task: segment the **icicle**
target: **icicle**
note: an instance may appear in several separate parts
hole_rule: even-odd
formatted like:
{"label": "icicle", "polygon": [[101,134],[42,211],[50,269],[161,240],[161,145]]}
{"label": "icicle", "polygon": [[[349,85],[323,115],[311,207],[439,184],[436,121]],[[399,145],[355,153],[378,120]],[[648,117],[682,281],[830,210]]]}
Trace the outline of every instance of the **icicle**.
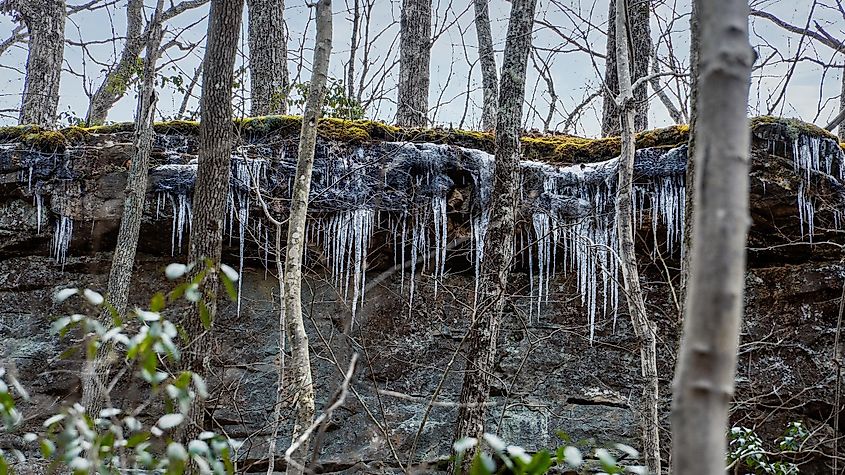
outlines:
{"label": "icicle", "polygon": [[57,263],[61,264],[63,267],[67,260],[67,253],[72,239],[73,227],[73,221],[69,216],[60,215],[57,221],[52,246],[52,253]]}
{"label": "icicle", "polygon": [[431,200],[431,209],[433,220],[433,224],[435,239],[435,261],[433,274],[435,279],[434,288],[434,295],[437,296],[438,287],[438,283],[442,280],[445,273],[445,264],[447,237],[446,196],[433,196]]}
{"label": "icicle", "polygon": [[36,191],[34,194],[34,200],[36,207],[37,229],[37,234],[40,234],[42,218],[43,208],[43,197],[40,192]]}
{"label": "icicle", "polygon": [[173,215],[172,222],[171,255],[175,257],[177,250],[181,254],[184,232],[186,228],[190,229],[192,218],[191,204],[189,196],[185,194],[180,194],[176,195],[170,194],[169,197],[171,204]]}
{"label": "icicle", "polygon": [[353,297],[351,302],[353,325],[359,305],[363,305],[366,285],[366,262],[369,246],[373,231],[375,213],[367,208],[348,211],[340,212],[328,218],[324,230],[324,241],[331,261],[330,266],[333,279],[336,286],[343,289],[343,295],[346,300],[349,295],[350,278]]}

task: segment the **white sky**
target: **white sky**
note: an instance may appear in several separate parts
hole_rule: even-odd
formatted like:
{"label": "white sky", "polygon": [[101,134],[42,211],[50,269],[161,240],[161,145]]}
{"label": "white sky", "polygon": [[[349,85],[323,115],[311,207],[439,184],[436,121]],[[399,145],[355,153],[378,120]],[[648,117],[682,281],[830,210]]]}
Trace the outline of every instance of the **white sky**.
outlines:
{"label": "white sky", "polygon": [[[480,118],[481,78],[477,63],[470,73],[470,64],[478,58],[471,0],[434,0],[437,16],[433,30],[436,34],[443,24],[451,25],[438,37],[432,49],[430,102],[430,116],[436,124],[459,126],[466,110],[463,128],[478,128]],[[86,91],[92,92],[102,80],[105,67],[120,53],[120,40],[111,40],[125,33],[125,1],[120,1],[116,6],[71,16],[66,23],[66,37],[73,41],[99,42],[89,47],[86,55],[80,47],[65,47],[65,71],[62,77],[59,111],[83,117],[88,103]],[[561,129],[568,112],[599,87],[604,65],[601,57],[592,58],[547,28],[536,24],[533,43],[540,56],[549,59],[554,86],[559,98],[551,129]],[[401,0],[376,0],[371,27],[371,62],[376,62],[365,80],[376,86],[379,99],[367,111],[368,117],[391,122],[395,112],[396,81],[398,76],[398,23]],[[829,69],[825,75],[823,66],[808,62],[797,65],[784,98],[774,112],[823,125],[837,113],[842,69]],[[579,37],[597,53],[604,54],[607,0],[540,0],[538,19],[553,25],[570,37]],[[181,41],[201,44],[189,54],[175,49],[168,50],[161,73],[167,76],[183,74],[187,83],[201,59],[207,6],[179,16],[170,22],[165,42],[176,34]],[[672,19],[672,10],[682,13],[669,28],[671,34],[658,44],[659,57],[668,58],[670,46],[685,70],[687,61],[689,0],[653,0],[657,14],[652,16],[652,37],[656,39]],[[287,0],[286,11],[291,74],[295,75],[301,56],[305,58],[300,80],[307,80],[313,37],[312,11],[300,0]],[[0,110],[17,108],[22,90],[26,48],[24,43],[0,55]],[[790,65],[784,63],[769,65],[755,72],[749,114],[768,113],[769,104],[777,97]],[[752,19],[752,43],[765,59],[777,48],[781,59],[795,57],[799,37],[787,34],[764,19]],[[350,50],[351,0],[334,0],[334,44],[331,75],[342,79]],[[526,128],[543,128],[541,117],[548,115],[550,95],[529,60],[526,118]],[[796,25],[806,25],[811,0],[753,0],[752,4]],[[500,64],[510,4],[503,0],[489,0],[494,44]],[[813,16],[830,34],[845,39],[845,19],[833,8],[836,0],[821,0],[829,5],[817,7]],[[601,99],[596,99],[578,120],[574,133],[591,136],[599,133]],[[172,118],[177,111],[182,97],[169,86],[162,89],[159,104],[161,118]],[[800,54],[839,64],[845,63],[845,58],[820,45],[805,41]],[[131,121],[135,108],[135,95],[131,91],[110,111],[110,121]],[[672,123],[664,107],[655,96],[651,103],[651,126],[662,126]],[[248,111],[248,76],[235,98],[236,111]],[[245,67],[248,50],[244,21],[237,67]],[[10,17],[0,17],[0,40],[7,38],[14,26]],[[680,100],[673,94],[681,80],[661,78],[676,106]],[[15,124],[16,113],[0,113],[0,125]],[[356,82],[361,78],[363,45],[356,58]],[[382,69],[382,63],[392,67],[385,75],[372,73]],[[373,96],[373,87],[369,87],[365,96]],[[149,14],[156,1],[149,0]],[[83,0],[67,0],[72,5]]]}

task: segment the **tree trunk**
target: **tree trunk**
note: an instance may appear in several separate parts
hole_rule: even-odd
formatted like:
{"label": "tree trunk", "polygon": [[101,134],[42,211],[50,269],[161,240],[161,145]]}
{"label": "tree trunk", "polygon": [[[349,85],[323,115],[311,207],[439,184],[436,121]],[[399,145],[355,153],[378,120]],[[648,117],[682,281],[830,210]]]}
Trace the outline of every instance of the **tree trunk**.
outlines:
{"label": "tree trunk", "polygon": [[643,454],[649,473],[659,475],[661,471],[658,405],[659,401],[656,356],[656,327],[647,317],[638,271],[634,237],[632,188],[635,153],[635,108],[629,61],[629,44],[627,40],[627,23],[628,0],[616,0],[615,4],[616,54],[618,84],[620,92],[619,105],[621,112],[621,154],[618,169],[618,184],[616,202],[616,216],[622,273],[627,303],[633,326],[640,348],[641,369],[643,378],[643,392],[637,408],[642,432]]}
{"label": "tree trunk", "polygon": [[126,15],[127,21],[126,38],[123,50],[117,63],[111,67],[103,81],[91,98],[86,116],[86,124],[91,125],[100,125],[104,123],[111,108],[123,97],[132,79],[138,72],[138,57],[144,45],[143,11],[144,5],[143,0],[128,0]]}
{"label": "tree trunk", "polygon": [[683,336],[674,383],[674,404],[672,415],[674,472],[691,475],[724,473],[729,404],[733,393],[744,293],[745,246],[749,220],[749,198],[750,136],[746,114],[752,58],[748,35],[748,2],[744,0],[698,0],[700,35],[698,118],[695,130],[696,192],[690,277],[688,285]]}
{"label": "tree trunk", "polygon": [[[210,261],[214,269],[208,273],[202,284],[203,295],[208,296],[207,307],[212,323],[216,315],[219,280],[217,270],[221,259],[223,228],[229,184],[232,141],[232,91],[234,66],[244,0],[212,0],[209,15],[202,87],[198,168],[193,200],[194,205],[189,250],[189,262],[195,262],[201,270],[206,260]],[[183,352],[183,364],[185,368],[201,375],[206,375],[211,349],[211,339],[197,315],[189,313],[181,322],[192,342]],[[203,400],[195,399],[191,405],[187,428],[181,435],[183,443],[189,441],[203,430]]]}
{"label": "tree trunk", "polygon": [[401,126],[424,127],[428,124],[427,119],[430,72],[431,9],[433,0],[403,0],[402,4],[400,30],[400,57],[396,123]]}
{"label": "tree trunk", "polygon": [[287,110],[287,95],[289,91],[286,38],[284,23],[284,0],[248,0],[249,41],[250,55],[249,60],[251,83],[251,116],[261,116],[275,114],[285,114]]}
{"label": "tree trunk", "polygon": [[[845,115],[845,67],[841,71],[841,81],[840,106],[839,108],[840,114]],[[840,123],[839,130],[839,138],[841,142],[845,142],[845,119]]]}
{"label": "tree trunk", "polygon": [[19,117],[20,124],[33,124],[46,128],[55,126],[59,95],[59,87],[63,60],[65,19],[66,13],[64,0],[7,0],[0,4],[0,10],[15,12],[25,24],[29,32],[28,53],[26,63],[26,73]]}
{"label": "tree trunk", "polygon": [[[287,247],[285,266],[285,314],[287,330],[291,345],[291,369],[292,393],[295,404],[295,419],[292,440],[296,441],[313,422],[315,413],[314,391],[310,363],[309,344],[303,321],[301,294],[302,266],[307,215],[316,141],[317,126],[325,96],[328,68],[332,46],[332,23],[331,0],[320,0],[317,4],[316,20],[317,28],[312,74],[302,122],[295,183],[292,193],[290,213],[288,224]],[[303,473],[308,457],[309,441],[305,440],[292,454],[292,463],[288,464],[287,473],[298,475]]]}
{"label": "tree trunk", "polygon": [[475,15],[475,23],[478,43],[479,57],[481,67],[483,90],[483,101],[482,126],[484,130],[494,130],[496,125],[496,108],[498,99],[497,70],[493,46],[488,5],[488,0],[474,0]]}
{"label": "tree trunk", "polygon": [[361,18],[360,0],[353,0],[353,10],[352,27],[350,43],[349,61],[347,66],[346,75],[346,81],[347,97],[350,99],[356,97],[354,84],[355,72],[355,61],[359,44],[359,34]]}
{"label": "tree trunk", "polygon": [[[488,398],[496,360],[498,335],[507,297],[509,275],[514,253],[514,231],[519,195],[520,136],[528,56],[530,51],[536,0],[513,0],[510,16],[502,70],[495,138],[495,167],[492,197],[490,205],[491,219],[484,241],[484,257],[479,274],[479,285],[468,337],[467,362],[462,389],[455,438],[467,436],[479,437],[484,431],[485,404]],[[464,461],[472,460],[470,454]]]}
{"label": "tree trunk", "polygon": [[[628,13],[627,29],[629,33],[627,38],[630,54],[629,64],[633,82],[640,78],[648,75],[650,58],[652,50],[649,21],[650,13],[650,0],[639,0],[631,3]],[[616,99],[619,93],[619,83],[616,53],[617,35],[617,28],[615,20],[616,10],[615,0],[611,0],[609,10],[608,33],[606,55],[605,84],[605,91],[603,104],[602,131],[602,136],[618,136],[621,132],[621,112],[616,104]],[[648,109],[649,111],[647,84],[643,83],[634,90],[634,106],[635,114],[633,123],[635,132],[643,131],[648,128]]]}
{"label": "tree trunk", "polygon": [[[108,284],[107,299],[119,316],[124,317],[127,308],[130,284],[145,202],[150,154],[154,132],[153,127],[156,100],[155,81],[155,72],[162,35],[161,14],[164,0],[159,0],[151,23],[152,27],[146,46],[146,53],[143,70],[143,82],[139,94],[135,120],[134,154],[130,166],[126,188],[126,194],[117,243],[113,256]],[[83,377],[83,405],[92,417],[97,417],[107,399],[105,392],[108,379],[102,380],[102,375],[108,375],[110,346],[101,348],[95,360],[87,362]],[[103,311],[100,316],[101,322],[108,322],[111,318],[110,311]]]}
{"label": "tree trunk", "polygon": [[[118,61],[110,67],[103,81],[90,99],[88,110],[86,114],[86,124],[91,125],[99,125],[105,122],[109,112],[117,102],[123,98],[133,78],[139,73],[138,57],[146,42],[151,31],[152,23],[148,23],[145,29],[143,22],[143,14],[144,4],[143,0],[127,0],[127,22],[126,39]],[[210,0],[187,0],[174,5],[171,1],[171,6],[162,12],[161,19],[162,23],[188,10],[197,8],[206,4]]]}
{"label": "tree trunk", "polygon": [[695,130],[698,112],[698,81],[700,42],[700,27],[698,13],[698,0],[693,0],[690,22],[690,97],[689,101],[690,116],[688,146],[685,176],[685,198],[681,278],[681,300],[685,301],[686,290],[689,273],[692,239],[692,232],[694,205],[695,177]]}

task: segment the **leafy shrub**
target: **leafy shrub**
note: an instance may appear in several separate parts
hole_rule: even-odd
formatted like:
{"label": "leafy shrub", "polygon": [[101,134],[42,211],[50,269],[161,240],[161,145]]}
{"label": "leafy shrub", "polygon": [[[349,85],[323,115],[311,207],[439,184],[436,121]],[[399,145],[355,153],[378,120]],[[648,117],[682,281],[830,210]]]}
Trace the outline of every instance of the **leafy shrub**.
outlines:
{"label": "leafy shrub", "polygon": [[[92,315],[98,315],[103,308],[112,314],[112,324],[108,327],[93,317],[81,313],[58,318],[51,327],[54,332],[64,335],[73,329],[81,329],[88,337],[84,348],[88,359],[92,359],[102,350],[119,352],[136,371],[134,375],[150,388],[150,398],[134,408],[106,408],[93,417],[78,402],[45,419],[38,433],[32,432],[24,434],[24,440],[37,446],[52,471],[63,466],[75,474],[116,474],[131,471],[154,471],[168,475],[184,473],[191,462],[201,474],[234,474],[234,454],[240,444],[235,441],[211,432],[204,432],[184,446],[174,440],[174,436],[184,425],[192,400],[207,397],[206,384],[200,376],[187,371],[172,373],[161,365],[162,361],[177,363],[180,357],[178,326],[163,317],[162,312],[166,306],[185,300],[199,308],[200,317],[207,328],[211,325],[205,306],[206,297],[200,290],[200,282],[210,272],[219,272],[225,288],[231,293],[238,276],[234,270],[224,265],[218,270],[208,266],[167,293],[156,293],[146,309],[134,309],[125,323],[100,293],[89,289],[63,288],[53,298],[59,303],[71,298],[79,298]],[[0,432],[18,431],[24,419],[16,406],[16,400],[28,400],[27,391],[10,372],[0,367]],[[26,457],[18,449],[6,454],[0,450],[0,475],[11,473],[10,454],[17,463],[26,463]],[[162,400],[166,413],[154,420],[147,420],[139,414],[155,400]],[[166,268],[166,276],[172,280],[180,280],[191,271],[191,266],[172,264]]]}

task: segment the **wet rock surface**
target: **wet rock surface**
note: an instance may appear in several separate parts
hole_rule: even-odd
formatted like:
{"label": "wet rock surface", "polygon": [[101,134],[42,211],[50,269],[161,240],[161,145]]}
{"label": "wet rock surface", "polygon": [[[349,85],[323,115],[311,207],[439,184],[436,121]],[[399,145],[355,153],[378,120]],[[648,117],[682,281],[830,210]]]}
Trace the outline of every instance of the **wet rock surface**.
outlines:
{"label": "wet rock surface", "polygon": [[[468,328],[474,296],[478,230],[486,196],[482,185],[490,158],[479,151],[432,144],[373,143],[362,146],[325,141],[315,179],[315,214],[307,260],[310,271],[304,295],[319,410],[333,398],[352,353],[359,353],[360,362],[348,400],[333,415],[319,441],[321,473],[392,473],[409,462],[422,472],[435,471],[451,445],[464,363],[460,346]],[[578,229],[593,233],[612,228],[613,160],[565,169],[534,162],[524,166],[524,207],[512,301],[502,333],[487,426],[509,442],[533,449],[560,445],[559,432],[592,446],[622,441],[637,447],[637,421],[632,409],[640,392],[638,352],[624,304],[613,313],[612,275],[577,271],[578,249],[564,253],[561,248],[576,241],[541,235],[559,223],[606,223]],[[838,230],[843,200],[841,157],[823,138],[819,169],[795,169],[794,135],[783,126],[755,127],[751,197],[753,224],[749,238],[746,308],[733,419],[771,441],[793,420],[802,420],[823,439],[832,439],[836,377],[833,349],[845,266],[841,261],[842,232]],[[52,318],[81,310],[79,301],[55,305],[50,296],[61,287],[76,286],[104,290],[122,208],[126,161],[132,158],[125,133],[95,137],[58,155],[42,153],[35,159],[19,144],[0,150],[0,361],[13,368],[34,396],[21,406],[32,424],[79,398],[79,357],[60,357],[79,336],[56,337],[48,332]],[[222,304],[217,321],[209,406],[215,428],[244,442],[239,468],[246,472],[263,472],[275,397],[278,356],[278,285],[273,275],[273,227],[258,223],[263,213],[251,191],[256,178],[274,214],[285,215],[288,177],[295,155],[292,141],[251,140],[232,182],[230,228],[223,259],[234,267],[244,258],[240,316],[233,301]],[[638,155],[640,264],[648,309],[658,326],[663,413],[669,415],[671,380],[681,325],[677,306],[680,262],[679,204],[659,197],[681,197],[685,148],[670,144]],[[187,243],[195,152],[192,138],[159,136],[133,282],[132,305],[144,306],[153,293],[171,286],[162,274],[166,264],[183,259]],[[74,220],[66,261],[57,263],[50,252],[60,215]],[[356,246],[331,240],[325,230],[361,239],[366,259],[338,266],[335,254],[354,255]],[[814,206],[812,242],[798,206],[802,191]],[[833,445],[822,445],[818,454],[803,461],[809,474],[821,469]],[[126,378],[117,394],[136,404],[145,393]],[[555,274],[541,267],[543,249],[554,252]],[[337,284],[338,274],[353,281],[360,266],[361,280],[355,288]],[[352,311],[355,289],[364,289],[364,303]],[[286,421],[278,445],[287,447],[290,426]],[[0,439],[1,446],[24,445],[19,438]],[[592,301],[582,295],[592,285],[599,289]],[[366,222],[373,228],[365,241],[359,231]],[[592,266],[612,265],[593,254]],[[446,220],[435,220],[441,205]],[[351,225],[333,216],[349,216]],[[591,285],[583,280],[600,274]]]}

